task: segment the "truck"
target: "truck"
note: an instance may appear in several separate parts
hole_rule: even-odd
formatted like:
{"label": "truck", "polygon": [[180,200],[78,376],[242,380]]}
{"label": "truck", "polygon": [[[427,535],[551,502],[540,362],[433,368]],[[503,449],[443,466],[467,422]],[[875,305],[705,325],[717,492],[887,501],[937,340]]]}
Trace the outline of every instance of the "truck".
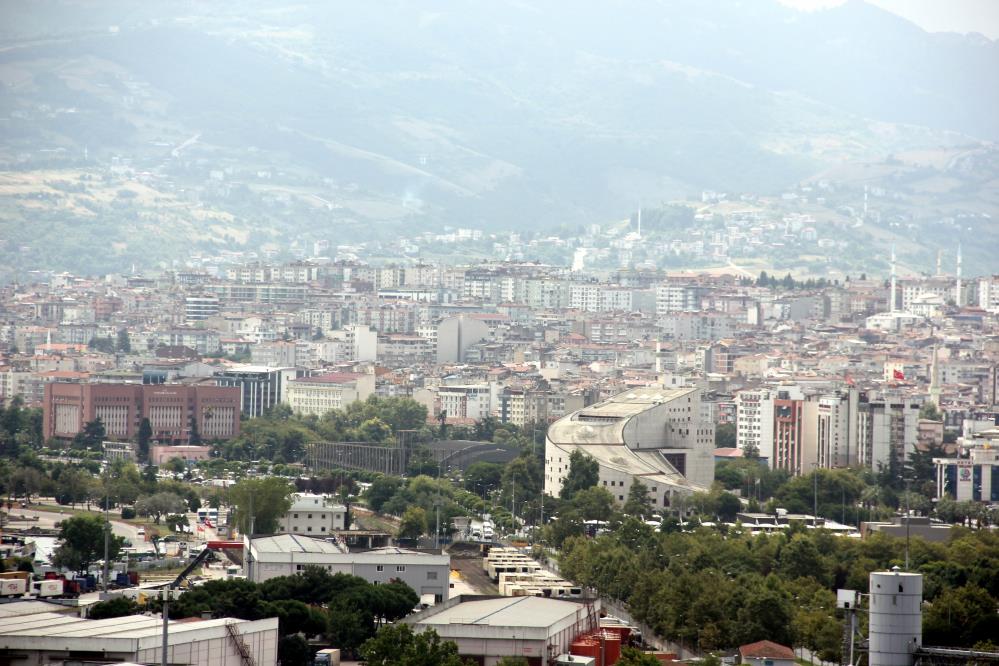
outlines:
{"label": "truck", "polygon": [[316,654],[313,663],[316,666],[339,666],[341,662],[340,657],[340,649],[329,648],[327,649],[319,650]]}
{"label": "truck", "polygon": [[65,580],[56,578],[57,579],[48,579],[32,582],[31,591],[33,595],[39,598],[50,598],[62,596],[64,592]]}
{"label": "truck", "polygon": [[7,598],[23,596],[27,590],[27,582],[22,579],[12,578],[14,579],[0,579],[0,597]]}

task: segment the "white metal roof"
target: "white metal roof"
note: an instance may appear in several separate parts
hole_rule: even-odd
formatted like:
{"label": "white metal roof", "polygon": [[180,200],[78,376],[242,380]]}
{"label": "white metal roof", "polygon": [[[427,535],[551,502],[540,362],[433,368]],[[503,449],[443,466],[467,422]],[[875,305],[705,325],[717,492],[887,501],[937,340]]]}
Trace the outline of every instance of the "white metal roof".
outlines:
{"label": "white metal roof", "polygon": [[574,602],[530,596],[522,597],[507,597],[463,602],[453,605],[419,620],[418,625],[450,625],[457,624],[508,627],[529,627],[546,628],[569,617],[575,617],[581,610],[585,612],[585,606]]}
{"label": "white metal roof", "polygon": [[295,553],[293,552],[328,554],[341,554],[345,552],[339,545],[324,540],[290,534],[281,534],[267,537],[260,537],[252,539],[252,546],[256,553]]}

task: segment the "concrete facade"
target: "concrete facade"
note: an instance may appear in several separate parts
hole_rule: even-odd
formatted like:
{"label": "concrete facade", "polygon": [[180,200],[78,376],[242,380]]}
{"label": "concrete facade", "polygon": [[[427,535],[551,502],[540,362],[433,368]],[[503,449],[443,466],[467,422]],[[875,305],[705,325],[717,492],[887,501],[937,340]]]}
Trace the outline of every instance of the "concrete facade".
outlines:
{"label": "concrete facade", "polygon": [[555,422],[548,430],[545,458],[545,493],[557,497],[568,472],[570,455],[578,449],[599,463],[599,483],[606,486],[619,502],[623,502],[635,478],[649,488],[649,498],[657,508],[668,508],[678,496],[709,487],[714,478],[714,427],[701,421],[701,390],[697,388],[662,389],[644,388],[629,391],[573,413]]}
{"label": "concrete facade", "polygon": [[329,496],[302,493],[293,495],[293,504],[282,520],[279,527],[280,531],[292,534],[311,536],[327,536],[334,532],[346,529],[346,506],[335,502]]}
{"label": "concrete facade", "polygon": [[407,584],[421,596],[432,594],[437,602],[448,599],[450,567],[450,556],[389,547],[354,553],[348,552],[338,539],[334,542],[288,534],[244,539],[244,561],[247,565],[247,578],[255,582],[262,582],[274,577],[292,575],[301,572],[308,566],[318,566],[333,574],[342,573],[359,576],[372,583],[381,584],[397,579]]}

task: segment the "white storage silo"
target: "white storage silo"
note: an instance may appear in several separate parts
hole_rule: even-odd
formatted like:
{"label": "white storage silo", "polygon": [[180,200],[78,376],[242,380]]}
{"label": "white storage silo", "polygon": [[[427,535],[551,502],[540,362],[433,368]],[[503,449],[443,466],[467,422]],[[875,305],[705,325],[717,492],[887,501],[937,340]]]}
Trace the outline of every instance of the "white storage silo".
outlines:
{"label": "white storage silo", "polygon": [[870,573],[869,602],[869,666],[912,666],[914,652],[922,644],[922,623],[921,610],[923,581],[921,574],[902,572],[896,569],[890,572],[874,572]]}

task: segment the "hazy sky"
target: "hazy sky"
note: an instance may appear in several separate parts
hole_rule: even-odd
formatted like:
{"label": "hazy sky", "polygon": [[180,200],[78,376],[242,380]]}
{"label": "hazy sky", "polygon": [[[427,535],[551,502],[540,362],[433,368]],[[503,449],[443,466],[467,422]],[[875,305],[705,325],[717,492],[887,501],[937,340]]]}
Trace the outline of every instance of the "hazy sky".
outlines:
{"label": "hazy sky", "polygon": [[[867,2],[904,17],[928,31],[935,32],[943,31],[964,33],[978,32],[992,39],[999,39],[999,0],[866,0]],[[841,4],[846,0],[780,0],[783,4],[808,10],[824,8]]]}

